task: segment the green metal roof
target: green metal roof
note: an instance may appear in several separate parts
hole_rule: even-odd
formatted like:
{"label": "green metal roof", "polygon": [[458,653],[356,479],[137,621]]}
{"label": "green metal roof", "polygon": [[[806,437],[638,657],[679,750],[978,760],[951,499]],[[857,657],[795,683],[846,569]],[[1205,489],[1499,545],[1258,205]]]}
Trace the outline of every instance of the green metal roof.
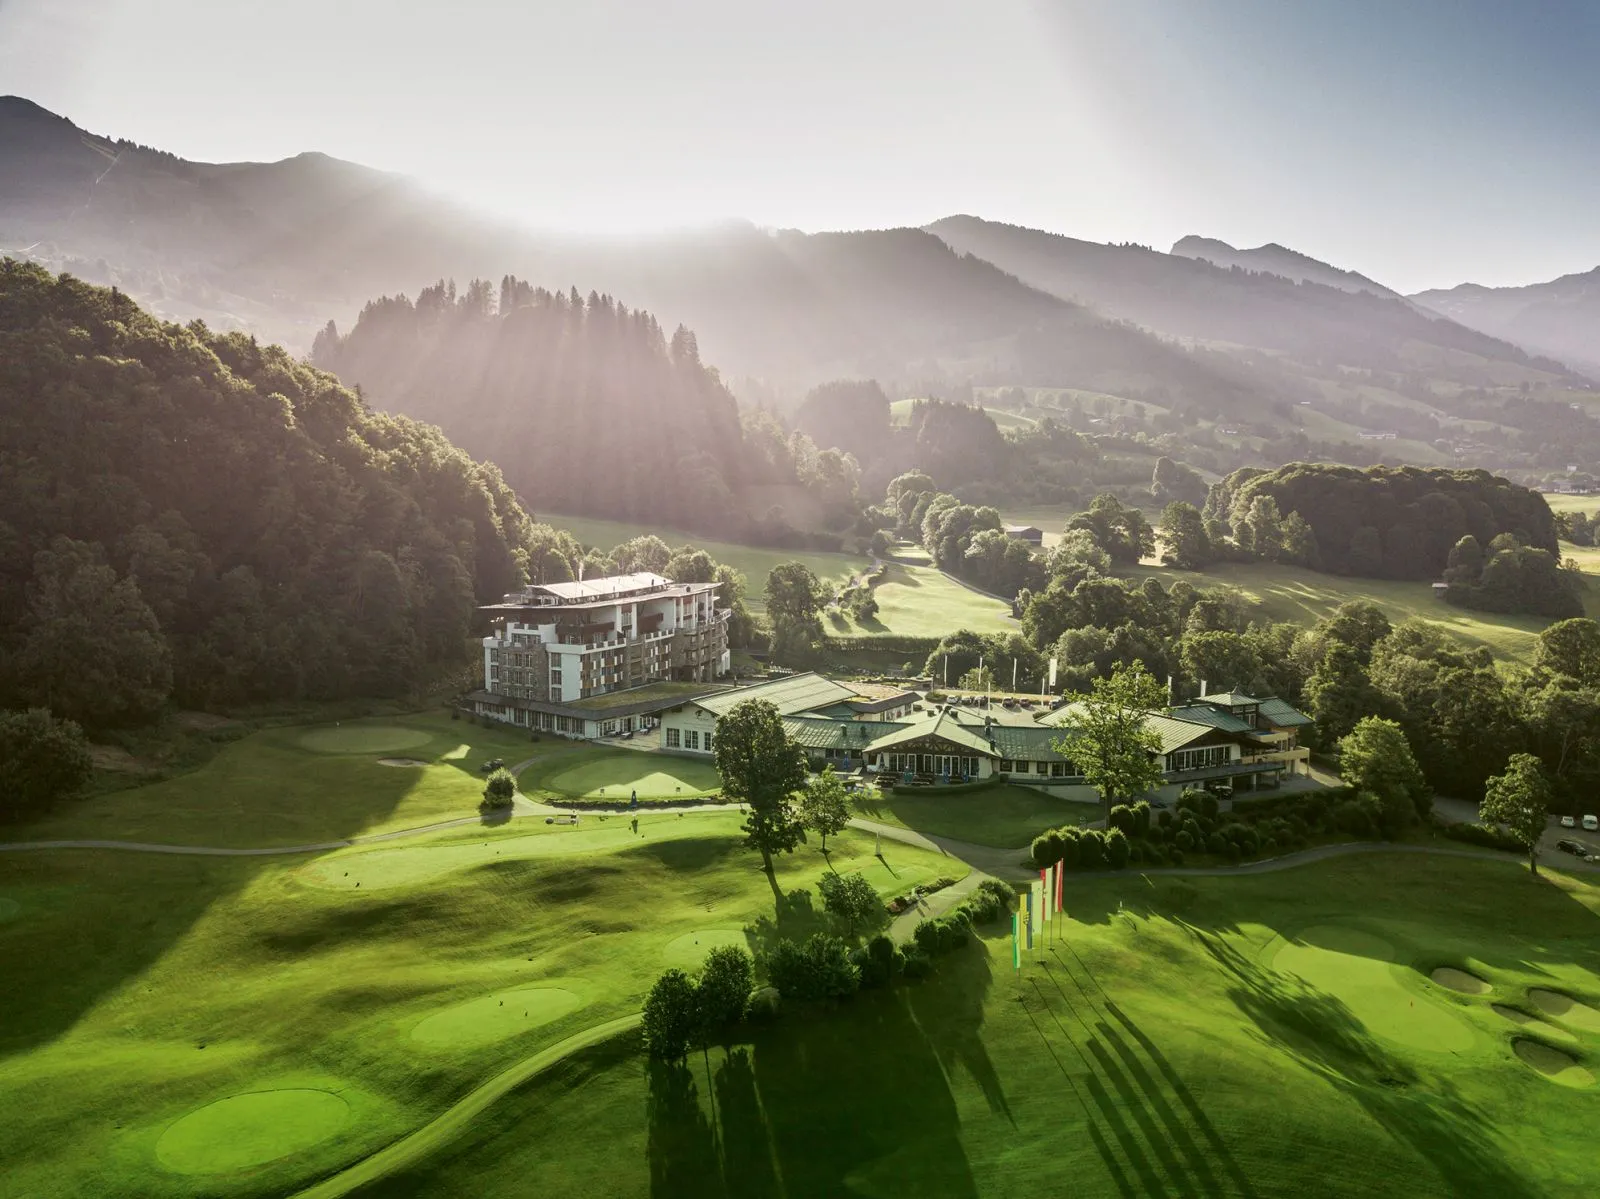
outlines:
{"label": "green metal roof", "polygon": [[920,720],[908,723],[897,723],[890,732],[872,742],[868,747],[873,753],[888,750],[898,745],[928,737],[936,737],[984,756],[999,756],[980,731],[966,727],[950,713],[938,711]]}
{"label": "green metal roof", "polygon": [[1218,730],[1215,726],[1177,717],[1148,712],[1145,719],[1145,728],[1155,732],[1160,741],[1160,753],[1167,754],[1203,736]]}
{"label": "green metal roof", "polygon": [[1211,707],[1205,700],[1170,708],[1167,714],[1171,717],[1210,725],[1221,730],[1234,733],[1247,733],[1255,731],[1249,722],[1220,709]]}
{"label": "green metal roof", "polygon": [[1259,711],[1263,720],[1276,727],[1291,727],[1309,725],[1315,722],[1312,718],[1300,712],[1278,697],[1268,697],[1261,700]]}
{"label": "green metal roof", "polygon": [[782,715],[792,715],[810,711],[855,698],[857,694],[845,686],[814,673],[804,673],[787,678],[767,681],[714,694],[697,701],[698,705],[718,716],[724,715],[739,703],[749,699],[759,699],[772,703]]}
{"label": "green metal roof", "polygon": [[1003,759],[1029,761],[1063,761],[1067,758],[1053,747],[1058,738],[1071,735],[1058,728],[1038,726],[1033,728],[997,725],[990,731]]}
{"label": "green metal roof", "polygon": [[783,727],[790,737],[804,747],[810,749],[849,749],[854,753],[865,751],[875,739],[901,726],[896,724],[877,721],[846,721],[806,715],[782,718]]}
{"label": "green metal roof", "polygon": [[1213,703],[1228,707],[1239,706],[1251,706],[1259,704],[1261,701],[1254,697],[1242,693],[1232,692],[1225,692],[1203,696],[1196,702],[1205,703]]}

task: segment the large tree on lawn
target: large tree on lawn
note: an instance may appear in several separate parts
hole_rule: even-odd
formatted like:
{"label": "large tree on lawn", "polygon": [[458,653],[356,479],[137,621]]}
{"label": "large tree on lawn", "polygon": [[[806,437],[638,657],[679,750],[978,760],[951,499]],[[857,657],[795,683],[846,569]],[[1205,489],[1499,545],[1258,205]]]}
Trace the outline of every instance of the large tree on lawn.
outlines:
{"label": "large tree on lawn", "polygon": [[800,801],[800,816],[805,827],[820,834],[823,854],[827,852],[826,840],[829,835],[841,832],[848,824],[850,817],[849,799],[843,781],[837,776],[832,765],[827,765],[821,774],[808,780],[802,791]]}
{"label": "large tree on lawn", "polygon": [[1550,799],[1550,787],[1538,757],[1525,753],[1512,754],[1502,775],[1489,777],[1480,810],[1480,820],[1503,825],[1527,849],[1531,873],[1537,875],[1538,845],[1547,825]]}
{"label": "large tree on lawn", "polygon": [[1135,798],[1161,782],[1160,739],[1145,724],[1149,712],[1164,708],[1167,692],[1139,661],[1116,664],[1110,677],[1093,680],[1091,693],[1079,697],[1070,729],[1053,744],[1056,750],[1074,762],[1087,783],[1100,791],[1107,823],[1114,800]]}
{"label": "large tree on lawn", "polygon": [[773,873],[772,854],[791,851],[806,838],[804,824],[794,798],[807,784],[808,772],[803,749],[785,733],[777,707],[765,700],[751,699],[740,702],[717,721],[715,759],[725,797],[749,805],[749,814],[744,825],[748,846],[760,850],[768,877]]}

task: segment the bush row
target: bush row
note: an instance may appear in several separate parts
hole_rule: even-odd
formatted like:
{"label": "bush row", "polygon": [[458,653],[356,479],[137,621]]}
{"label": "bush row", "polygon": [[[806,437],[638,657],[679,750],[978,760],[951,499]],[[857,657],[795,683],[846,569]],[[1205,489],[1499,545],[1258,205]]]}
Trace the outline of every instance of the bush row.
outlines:
{"label": "bush row", "polygon": [[646,999],[642,1025],[647,1048],[654,1057],[681,1058],[695,1045],[706,1043],[741,1021],[774,1018],[784,999],[805,1003],[847,999],[860,990],[889,986],[896,978],[919,979],[931,972],[934,958],[967,944],[973,924],[997,920],[1015,903],[1015,891],[989,878],[947,916],[919,923],[911,942],[901,948],[881,933],[855,949],[833,933],[817,932],[799,942],[781,938],[759,959],[769,985],[754,990],[755,963],[750,954],[736,946],[713,947],[697,980],[678,969],[667,969],[657,980]]}
{"label": "bush row", "polygon": [[1507,850],[1519,853],[1526,853],[1526,847],[1512,835],[1499,827],[1475,823],[1454,823],[1436,822],[1436,828],[1446,837],[1476,846],[1498,850]]}

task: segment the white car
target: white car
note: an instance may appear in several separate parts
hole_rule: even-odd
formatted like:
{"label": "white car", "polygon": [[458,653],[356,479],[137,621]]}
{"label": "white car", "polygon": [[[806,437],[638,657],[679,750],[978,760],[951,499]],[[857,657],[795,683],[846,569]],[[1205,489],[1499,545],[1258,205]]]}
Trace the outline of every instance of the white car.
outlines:
{"label": "white car", "polygon": [[1574,816],[1570,815],[1562,815],[1559,819],[1560,826],[1564,828],[1576,828],[1576,820]]}
{"label": "white car", "polygon": [[1593,814],[1587,814],[1582,817],[1582,826],[1584,830],[1593,832],[1600,831],[1600,818]]}

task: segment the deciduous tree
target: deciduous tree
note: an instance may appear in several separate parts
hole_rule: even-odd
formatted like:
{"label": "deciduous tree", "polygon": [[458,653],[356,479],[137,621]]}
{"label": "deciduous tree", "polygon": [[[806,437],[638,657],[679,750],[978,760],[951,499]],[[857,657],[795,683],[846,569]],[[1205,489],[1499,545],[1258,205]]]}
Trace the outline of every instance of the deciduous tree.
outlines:
{"label": "deciduous tree", "polygon": [[767,700],[747,699],[737,704],[717,721],[714,756],[726,798],[748,805],[749,811],[744,826],[747,846],[761,851],[764,868],[774,886],[772,854],[791,851],[805,839],[805,829],[794,798],[806,785],[808,772],[803,749],[785,733],[777,708]]}
{"label": "deciduous tree", "polygon": [[1095,679],[1089,694],[1080,696],[1070,729],[1053,743],[1057,752],[1074,762],[1087,784],[1100,791],[1107,820],[1114,800],[1135,798],[1161,782],[1160,740],[1147,724],[1148,712],[1165,707],[1165,689],[1139,662],[1115,667],[1109,678]]}
{"label": "deciduous tree", "polygon": [[1504,773],[1488,780],[1480,810],[1481,820],[1503,825],[1528,851],[1530,872],[1537,875],[1538,844],[1548,824],[1550,788],[1539,759],[1532,754],[1520,753],[1511,756]]}
{"label": "deciduous tree", "polygon": [[825,766],[821,774],[808,778],[800,795],[800,816],[806,828],[820,835],[823,854],[827,852],[827,836],[843,831],[850,819],[850,805],[845,787],[831,764]]}

